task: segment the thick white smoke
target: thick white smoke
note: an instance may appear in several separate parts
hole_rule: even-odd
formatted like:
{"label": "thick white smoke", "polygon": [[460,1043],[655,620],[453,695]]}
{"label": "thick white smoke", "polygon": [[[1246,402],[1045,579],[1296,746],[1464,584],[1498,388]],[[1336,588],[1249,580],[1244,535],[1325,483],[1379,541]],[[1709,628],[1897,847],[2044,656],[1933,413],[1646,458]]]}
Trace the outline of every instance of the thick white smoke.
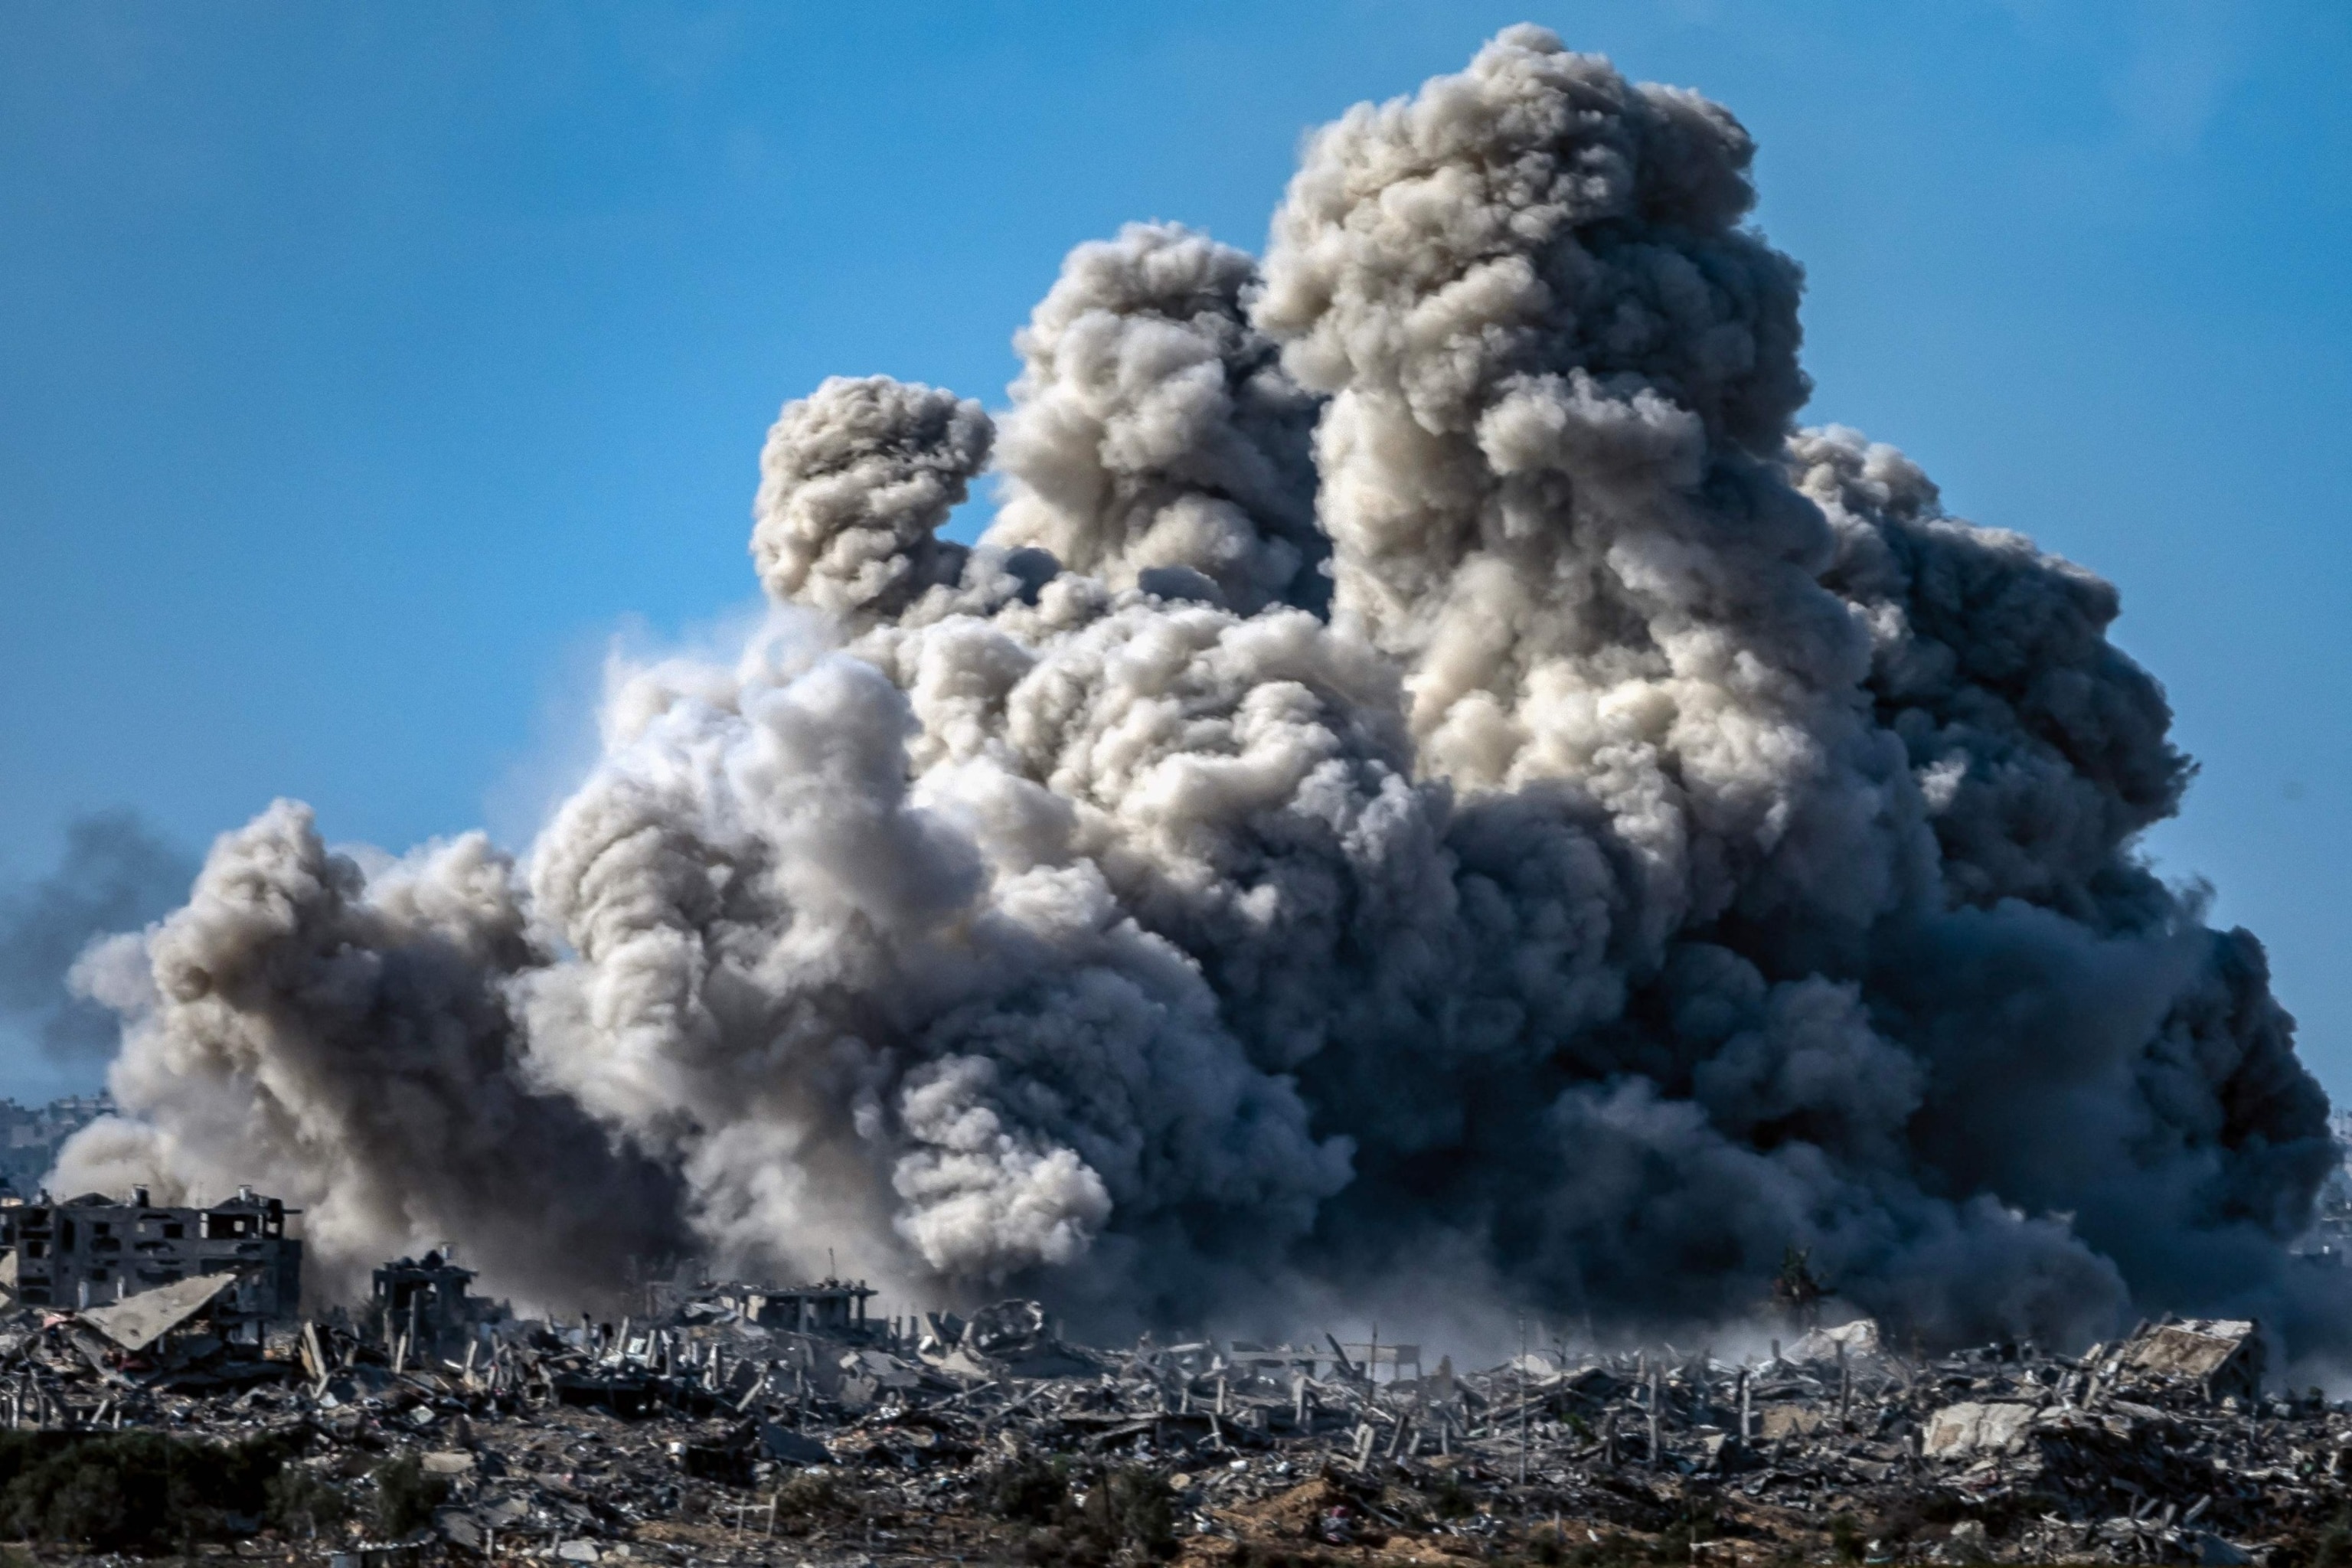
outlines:
{"label": "thick white smoke", "polygon": [[[932,1298],[1019,1285],[1101,1326],[1280,1316],[1286,1302],[1457,1281],[1596,1324],[1704,1325],[1750,1311],[1789,1246],[1905,1333],[2088,1335],[2153,1307],[2255,1310],[2310,1344],[2329,1288],[2285,1256],[2331,1157],[2323,1095],[2299,1064],[2252,936],[2212,931],[2134,851],[2188,780],[2158,684],[2107,641],[2114,590],[2018,537],[1950,519],[1915,465],[1846,429],[1800,430],[1799,269],[1748,227],[1750,141],[1727,111],[1516,27],[1410,100],[1356,109],[1312,139],[1258,262],[1165,225],[1079,247],[1017,342],[1026,365],[997,427],[974,402],[881,378],[831,381],[785,409],[766,447],[751,552],[774,611],[731,666],[681,659],[623,672],[606,705],[604,760],[514,870],[478,838],[431,847],[367,876],[283,804],[217,846],[188,908],[84,964],[86,984],[128,1020],[113,1085],[132,1120],[92,1129],[66,1152],[60,1183],[269,1184],[311,1207],[313,1247],[340,1268],[449,1235],[499,1280],[553,1297],[618,1281],[617,1258],[694,1249],[744,1269],[854,1268]],[[994,452],[1003,505],[975,548],[936,536]]]}

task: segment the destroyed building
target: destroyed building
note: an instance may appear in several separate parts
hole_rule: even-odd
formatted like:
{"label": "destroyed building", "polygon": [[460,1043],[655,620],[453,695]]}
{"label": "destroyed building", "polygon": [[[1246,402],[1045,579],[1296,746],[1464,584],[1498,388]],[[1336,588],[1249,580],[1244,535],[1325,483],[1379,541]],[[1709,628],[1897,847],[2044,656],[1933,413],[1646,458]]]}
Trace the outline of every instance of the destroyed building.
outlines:
{"label": "destroyed building", "polygon": [[867,1302],[878,1293],[864,1282],[828,1279],[818,1283],[793,1286],[700,1281],[689,1284],[657,1283],[648,1289],[649,1308],[655,1313],[680,1313],[689,1317],[730,1313],[763,1328],[843,1337],[862,1337],[873,1331],[867,1316]]}
{"label": "destroyed building", "polygon": [[299,1305],[301,1242],[286,1233],[291,1211],[279,1199],[260,1197],[248,1186],[223,1203],[204,1207],[152,1205],[148,1188],[138,1187],[126,1202],[93,1193],[54,1203],[46,1198],[0,1208],[0,1244],[12,1251],[18,1300],[28,1306],[86,1308],[108,1304],[193,1278],[238,1275],[233,1297],[215,1310],[259,1323],[292,1315]]}
{"label": "destroyed building", "polygon": [[381,1322],[406,1335],[419,1347],[438,1348],[462,1343],[484,1323],[499,1321],[509,1314],[500,1304],[469,1293],[478,1272],[462,1267],[446,1252],[435,1248],[417,1260],[404,1257],[373,1270],[371,1303]]}
{"label": "destroyed building", "polygon": [[[902,1321],[868,1319],[865,1287],[673,1287],[661,1312],[618,1326],[499,1318],[439,1352],[332,1312],[245,1344],[220,1316],[238,1277],[194,1275],[115,1304],[0,1316],[0,1418],[70,1440],[131,1426],[241,1443],[264,1435],[305,1479],[289,1496],[356,1486],[397,1463],[445,1479],[436,1506],[386,1541],[360,1519],[279,1525],[283,1543],[475,1561],[637,1563],[1131,1561],[1177,1557],[1200,1568],[1366,1551],[1375,1562],[1682,1561],[1724,1568],[1810,1562],[2307,1563],[2347,1506],[2352,1404],[2265,1387],[2263,1332],[2249,1321],[2165,1320],[2074,1357],[2010,1342],[1935,1355],[1895,1352],[1869,1319],[1814,1330],[1770,1356],[1720,1360],[1705,1349],[1554,1347],[1479,1372],[1389,1336],[1286,1345],[1208,1338],[1113,1349],[1070,1342],[1032,1300]],[[472,1271],[435,1252],[376,1270],[383,1314],[470,1313]],[[1112,1519],[1085,1507],[1108,1487],[1165,1502]],[[804,1316],[837,1325],[824,1333],[788,1326]]]}

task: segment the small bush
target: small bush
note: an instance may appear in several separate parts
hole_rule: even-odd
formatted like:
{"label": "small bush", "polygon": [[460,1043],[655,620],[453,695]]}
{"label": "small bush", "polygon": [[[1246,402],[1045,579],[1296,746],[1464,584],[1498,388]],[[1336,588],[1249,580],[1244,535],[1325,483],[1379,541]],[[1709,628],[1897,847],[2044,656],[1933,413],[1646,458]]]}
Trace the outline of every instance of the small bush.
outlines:
{"label": "small bush", "polygon": [[1133,1467],[1112,1473],[1088,1493],[1085,1513],[1089,1532],[1107,1546],[1106,1554],[1130,1546],[1151,1557],[1165,1558],[1174,1555],[1173,1507],[1166,1479],[1146,1469]]}
{"label": "small bush", "polygon": [[834,1521],[858,1516],[866,1510],[866,1499],[846,1489],[830,1472],[800,1472],[785,1478],[772,1494],[776,1531],[787,1535],[805,1535]]}
{"label": "small bush", "polygon": [[1143,1468],[1125,1468],[1096,1477],[1080,1504],[1071,1495],[1067,1472],[1056,1467],[1026,1461],[1001,1469],[988,1495],[992,1505],[1002,1517],[1035,1525],[1023,1545],[1024,1559],[1043,1568],[1098,1568],[1122,1552],[1162,1560],[1175,1555],[1173,1507],[1165,1479]]}
{"label": "small bush", "polygon": [[1693,1560],[1695,1545],[1714,1540],[1718,1533],[1717,1498],[1711,1489],[1696,1483],[1685,1497],[1673,1521],[1650,1544],[1647,1554],[1652,1562],[1685,1563]]}
{"label": "small bush", "polygon": [[[2310,1544],[2305,1561],[2308,1568],[2352,1568],[2352,1511],[2340,1511]],[[2293,1553],[2284,1560],[2291,1563]]]}
{"label": "small bush", "polygon": [[1230,1561],[1237,1568],[1317,1568],[1323,1560],[1315,1553],[1295,1551],[1261,1542],[1246,1541],[1237,1545]]}
{"label": "small bush", "polygon": [[1442,1472],[1425,1493],[1433,1516],[1442,1520],[1460,1519],[1476,1512],[1476,1500],[1457,1474],[1450,1469]]}
{"label": "small bush", "polygon": [[377,1466],[372,1474],[376,1487],[373,1527],[386,1540],[401,1540],[430,1524],[435,1510],[446,1500],[449,1489],[446,1479],[425,1472],[416,1454],[404,1453]]}
{"label": "small bush", "polygon": [[1612,1531],[1595,1541],[1589,1540],[1570,1549],[1566,1560],[1576,1568],[1623,1568],[1646,1560],[1649,1554],[1639,1542],[1619,1531]]}
{"label": "small bush", "polygon": [[349,1515],[349,1503],[341,1490],[316,1471],[289,1464],[266,1484],[267,1521],[289,1536],[311,1537],[341,1523]]}
{"label": "small bush", "polygon": [[257,1438],[232,1446],[184,1439],[148,1431],[108,1433],[0,1432],[0,1527],[21,1539],[86,1545],[96,1550],[152,1552],[247,1535],[269,1513],[269,1484],[282,1469],[290,1445],[283,1438]]}
{"label": "small bush", "polygon": [[804,1471],[792,1477],[777,1489],[776,1510],[780,1520],[804,1517],[832,1511],[841,1504],[842,1499],[831,1475],[824,1473],[812,1474]]}
{"label": "small bush", "polygon": [[1041,1526],[1055,1523],[1068,1510],[1070,1493],[1066,1473],[1063,1467],[1031,1457],[1023,1457],[992,1472],[981,1489],[980,1502],[991,1514],[1012,1522]]}

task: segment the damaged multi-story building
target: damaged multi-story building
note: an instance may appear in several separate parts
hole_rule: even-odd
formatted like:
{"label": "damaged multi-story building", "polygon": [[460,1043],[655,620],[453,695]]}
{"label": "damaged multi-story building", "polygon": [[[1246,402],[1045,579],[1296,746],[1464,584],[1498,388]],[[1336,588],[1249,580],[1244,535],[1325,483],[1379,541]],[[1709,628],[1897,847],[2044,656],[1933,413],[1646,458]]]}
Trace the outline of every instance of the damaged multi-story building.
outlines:
{"label": "damaged multi-story building", "polygon": [[236,1273],[240,1282],[215,1308],[216,1317],[257,1322],[292,1315],[299,1306],[302,1242],[288,1234],[288,1219],[299,1212],[243,1186],[227,1201],[206,1206],[156,1205],[146,1187],[136,1187],[127,1201],[93,1193],[54,1203],[45,1194],[31,1202],[0,1207],[0,1243],[11,1250],[17,1300],[26,1305],[72,1308],[100,1306],[194,1277]]}
{"label": "damaged multi-story building", "polygon": [[420,1258],[402,1258],[373,1270],[372,1305],[379,1321],[392,1332],[406,1334],[411,1342],[421,1348],[444,1348],[461,1342],[483,1324],[504,1321],[512,1314],[504,1304],[472,1295],[468,1289],[477,1272],[459,1266],[448,1253],[436,1248]]}

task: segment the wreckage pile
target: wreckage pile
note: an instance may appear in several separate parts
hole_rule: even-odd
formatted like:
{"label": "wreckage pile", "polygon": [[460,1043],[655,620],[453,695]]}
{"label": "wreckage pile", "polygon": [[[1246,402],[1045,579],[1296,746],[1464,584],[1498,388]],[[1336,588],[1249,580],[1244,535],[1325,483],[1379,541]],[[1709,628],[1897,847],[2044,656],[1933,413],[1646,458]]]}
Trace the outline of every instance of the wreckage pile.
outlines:
{"label": "wreckage pile", "polygon": [[[2263,1340],[2248,1322],[2165,1321],[2074,1358],[2010,1343],[1935,1357],[1898,1353],[1864,1320],[1741,1363],[1665,1346],[1616,1353],[1532,1352],[1485,1373],[1423,1368],[1413,1345],[1272,1345],[1206,1341],[1108,1351],[1067,1345],[1034,1302],[809,1331],[761,1322],[763,1301],[855,1290],[836,1284],[775,1298],[740,1288],[687,1293],[648,1322],[550,1324],[484,1315],[453,1335],[421,1332],[394,1314],[307,1322],[244,1345],[208,1331],[205,1280],[78,1313],[26,1311],[0,1342],[0,1415],[60,1444],[148,1427],[284,1455],[273,1496],[306,1500],[240,1551],[666,1562],[958,1560],[1101,1563],[1180,1557],[1251,1563],[1347,1559],[2047,1561],[2304,1563],[2339,1532],[2352,1406],[2262,1389]],[[228,1517],[229,1534],[250,1537],[264,1521]]]}

